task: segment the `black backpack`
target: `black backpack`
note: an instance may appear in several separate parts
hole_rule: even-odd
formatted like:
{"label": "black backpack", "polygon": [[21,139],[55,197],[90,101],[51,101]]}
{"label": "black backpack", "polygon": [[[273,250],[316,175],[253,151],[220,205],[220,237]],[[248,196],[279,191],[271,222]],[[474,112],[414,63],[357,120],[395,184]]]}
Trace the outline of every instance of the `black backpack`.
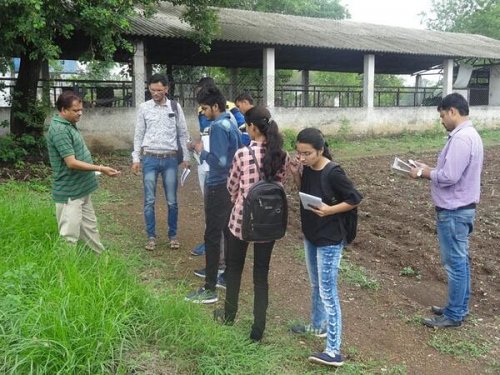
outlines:
{"label": "black backpack", "polygon": [[177,159],[179,165],[183,162],[183,150],[180,141],[179,135],[178,118],[179,117],[178,104],[173,98],[169,101],[171,102],[171,106],[175,116],[176,124],[176,131],[177,129],[176,140],[178,149],[177,150]]}
{"label": "black backpack", "polygon": [[[341,220],[343,233],[342,233],[345,240],[349,245],[355,238],[357,233],[358,213],[357,207],[351,210],[340,214],[341,216]],[[330,161],[324,168],[321,174],[321,188],[324,196],[328,197],[330,205],[335,198],[328,179],[330,173],[335,167],[339,166],[337,163]]]}
{"label": "black backpack", "polygon": [[286,194],[282,186],[275,181],[270,180],[266,180],[262,172],[259,167],[254,151],[248,147],[260,176],[260,180],[251,186],[243,203],[242,239],[245,241],[272,241],[280,239],[285,235],[288,218],[288,208]]}

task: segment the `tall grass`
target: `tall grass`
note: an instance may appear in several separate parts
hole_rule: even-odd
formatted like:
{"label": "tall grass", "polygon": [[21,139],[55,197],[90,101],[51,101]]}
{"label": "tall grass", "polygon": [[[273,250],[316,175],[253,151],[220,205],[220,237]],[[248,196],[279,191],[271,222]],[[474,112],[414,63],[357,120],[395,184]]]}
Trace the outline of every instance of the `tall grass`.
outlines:
{"label": "tall grass", "polygon": [[153,345],[166,354],[163,361],[186,373],[200,374],[279,373],[281,352],[276,348],[252,345],[241,330],[216,325],[201,307],[184,302],[182,296],[169,289],[163,296],[156,296],[137,281],[122,258],[112,251],[99,257],[84,247],[71,247],[57,237],[53,205],[46,193],[42,195],[17,184],[9,183],[0,186],[0,308],[0,374],[131,374],[145,364],[133,359],[131,353],[140,353],[147,350],[148,345]]}

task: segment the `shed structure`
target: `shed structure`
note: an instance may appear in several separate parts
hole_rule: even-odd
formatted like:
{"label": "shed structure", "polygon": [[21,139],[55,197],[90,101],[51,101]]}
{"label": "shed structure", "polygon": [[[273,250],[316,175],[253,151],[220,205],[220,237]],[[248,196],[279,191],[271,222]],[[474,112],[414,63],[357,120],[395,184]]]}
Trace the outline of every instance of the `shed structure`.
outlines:
{"label": "shed structure", "polygon": [[274,87],[275,69],[294,69],[303,71],[303,82],[308,82],[308,71],[354,72],[363,74],[363,105],[368,108],[373,107],[375,74],[412,74],[439,66],[443,68],[443,96],[453,91],[454,66],[480,64],[489,68],[489,105],[500,105],[500,41],[479,35],[443,32],[361,23],[344,20],[334,20],[222,8],[218,10],[221,33],[214,39],[209,53],[203,53],[189,37],[193,29],[180,19],[185,8],[162,2],[153,18],[136,17],[131,20],[132,28],[128,35],[135,45],[134,62],[134,88],[136,105],[143,101],[144,81],[146,74],[146,64],[155,64],[258,68],[263,68],[264,105],[274,107]]}

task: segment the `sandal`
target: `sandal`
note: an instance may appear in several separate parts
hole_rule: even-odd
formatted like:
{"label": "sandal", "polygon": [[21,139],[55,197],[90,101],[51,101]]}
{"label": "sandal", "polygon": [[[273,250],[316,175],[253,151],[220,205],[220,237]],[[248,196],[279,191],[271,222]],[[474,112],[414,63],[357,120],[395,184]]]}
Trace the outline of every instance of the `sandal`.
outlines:
{"label": "sandal", "polygon": [[173,249],[179,249],[180,245],[179,241],[175,239],[171,239],[173,240],[170,240],[170,248]]}
{"label": "sandal", "polygon": [[150,238],[146,244],[145,246],[145,250],[151,251],[155,250],[156,244],[156,239],[154,238]]}

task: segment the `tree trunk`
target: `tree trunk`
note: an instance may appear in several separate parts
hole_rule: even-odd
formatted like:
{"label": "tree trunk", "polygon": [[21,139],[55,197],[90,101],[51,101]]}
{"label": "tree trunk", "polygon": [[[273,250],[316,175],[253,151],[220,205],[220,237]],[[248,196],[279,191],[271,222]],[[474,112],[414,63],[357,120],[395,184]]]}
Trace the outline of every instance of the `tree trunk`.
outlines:
{"label": "tree trunk", "polygon": [[37,111],[37,89],[40,71],[42,64],[42,59],[30,60],[26,54],[20,55],[20,66],[18,75],[12,97],[10,121],[10,130],[12,134],[19,136],[26,134],[41,135],[43,132],[43,122],[39,123],[36,115]]}

